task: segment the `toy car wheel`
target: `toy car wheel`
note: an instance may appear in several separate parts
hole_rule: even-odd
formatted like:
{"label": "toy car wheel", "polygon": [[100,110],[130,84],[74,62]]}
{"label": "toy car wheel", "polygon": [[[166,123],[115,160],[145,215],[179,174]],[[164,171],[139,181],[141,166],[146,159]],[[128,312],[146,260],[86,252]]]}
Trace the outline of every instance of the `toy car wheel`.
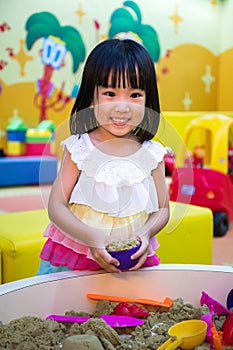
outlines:
{"label": "toy car wheel", "polygon": [[225,235],[228,230],[229,226],[229,222],[227,214],[223,212],[217,212],[215,213],[214,214],[214,236],[216,237],[220,237]]}

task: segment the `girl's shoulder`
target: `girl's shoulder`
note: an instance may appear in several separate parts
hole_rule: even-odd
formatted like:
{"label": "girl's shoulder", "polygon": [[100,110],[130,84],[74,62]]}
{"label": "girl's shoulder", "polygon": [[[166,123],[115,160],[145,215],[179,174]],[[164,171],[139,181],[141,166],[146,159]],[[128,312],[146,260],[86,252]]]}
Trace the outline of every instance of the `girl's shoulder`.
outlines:
{"label": "girl's shoulder", "polygon": [[143,143],[143,147],[148,151],[149,151],[152,156],[156,159],[158,163],[162,161],[163,160],[166,153],[167,153],[167,149],[161,143],[157,141],[153,141],[151,140],[149,141],[144,141]]}
{"label": "girl's shoulder", "polygon": [[61,145],[66,147],[70,152],[79,149],[85,149],[90,150],[92,146],[90,142],[90,139],[88,134],[86,133],[84,134],[80,134],[72,135],[61,141]]}
{"label": "girl's shoulder", "polygon": [[67,148],[67,149],[71,155],[71,159],[77,164],[85,158],[90,151],[92,147],[88,134],[80,134],[82,135],[76,134],[78,135],[72,135],[67,138],[61,142],[62,146]]}

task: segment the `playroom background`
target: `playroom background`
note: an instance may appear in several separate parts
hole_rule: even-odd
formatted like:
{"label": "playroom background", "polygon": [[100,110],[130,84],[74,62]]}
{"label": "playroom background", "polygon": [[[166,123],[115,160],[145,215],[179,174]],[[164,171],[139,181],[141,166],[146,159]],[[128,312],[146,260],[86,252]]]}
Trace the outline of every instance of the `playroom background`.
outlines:
{"label": "playroom background", "polygon": [[[50,2],[43,0],[10,0],[5,4],[1,3],[0,28],[1,45],[0,50],[0,149],[7,149],[7,127],[11,129],[37,128],[45,120],[51,121],[46,130],[57,127],[57,141],[63,136],[63,132],[68,133],[67,121],[74,99],[78,92],[80,79],[85,58],[93,47],[102,40],[116,36],[131,35],[145,45],[151,54],[157,70],[159,91],[163,113],[173,122],[173,113],[178,111],[180,116],[196,116],[196,111],[223,111],[231,115],[233,108],[233,90],[232,86],[233,76],[232,64],[233,58],[233,24],[232,20],[233,2],[229,0],[140,0],[130,1],[108,0],[87,0],[83,1],[71,0],[57,0]],[[37,132],[30,129],[28,138],[31,142],[38,137]],[[178,127],[181,134],[183,129],[182,119]],[[22,119],[23,124],[18,125],[18,118]],[[46,132],[41,137],[46,140]],[[58,128],[62,123],[63,131]]]}
{"label": "playroom background", "polygon": [[[5,156],[6,160],[15,159],[12,175],[18,182],[23,169],[26,169],[22,176],[22,183],[12,181],[6,169],[6,161],[1,169],[0,161],[0,177],[5,183],[0,185],[0,213],[30,211],[46,207],[51,184],[55,177],[62,150],[59,142],[69,135],[69,116],[74,100],[78,93],[84,62],[91,49],[102,40],[115,37],[130,37],[143,43],[151,54],[157,73],[162,114],[167,122],[166,128],[167,139],[162,141],[177,153],[177,139],[182,140],[185,128],[191,120],[205,113],[219,113],[233,118],[233,35],[233,0],[138,0],[132,1],[110,0],[53,0],[9,0],[0,4],[0,157]],[[222,239],[213,240],[213,264],[232,264],[232,231]],[[28,156],[40,156],[43,153],[43,159],[32,163]],[[35,184],[40,183],[40,188],[31,186],[15,187],[31,183],[32,178]],[[43,219],[36,219],[43,226],[48,218],[43,212]],[[36,218],[32,217],[27,223],[33,227]],[[212,249],[212,237],[207,242]],[[4,224],[9,231],[9,221]]]}

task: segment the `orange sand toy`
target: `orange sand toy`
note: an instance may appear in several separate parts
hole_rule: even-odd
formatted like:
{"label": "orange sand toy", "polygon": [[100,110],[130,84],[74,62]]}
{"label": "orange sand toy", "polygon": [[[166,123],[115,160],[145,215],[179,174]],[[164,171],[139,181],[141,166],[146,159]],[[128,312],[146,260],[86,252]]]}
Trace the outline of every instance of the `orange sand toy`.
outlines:
{"label": "orange sand toy", "polygon": [[95,294],[88,293],[86,296],[90,299],[99,300],[107,300],[117,302],[127,302],[136,303],[154,306],[169,307],[173,306],[172,305],[172,300],[168,297],[165,298],[163,302],[158,301],[154,300],[146,299],[136,299],[123,297],[115,296],[110,296]]}
{"label": "orange sand toy", "polygon": [[214,349],[218,350],[222,350],[222,335],[219,334],[222,333],[217,331],[214,323],[212,323],[211,331],[212,333],[212,341],[214,348]]}
{"label": "orange sand toy", "polygon": [[[222,346],[224,345],[225,346],[229,346],[229,345],[230,344],[228,344],[222,340],[222,338],[223,332],[221,331],[217,331],[215,326],[213,322],[212,324],[212,328],[211,326],[212,334],[212,342],[215,350],[222,350]],[[233,345],[231,345],[230,346],[232,346],[233,349]]]}

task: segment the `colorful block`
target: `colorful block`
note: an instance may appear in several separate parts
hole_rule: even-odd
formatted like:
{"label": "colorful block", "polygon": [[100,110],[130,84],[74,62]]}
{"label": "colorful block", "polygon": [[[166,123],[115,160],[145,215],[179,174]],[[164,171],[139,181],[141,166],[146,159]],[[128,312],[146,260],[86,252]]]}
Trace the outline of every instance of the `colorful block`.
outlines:
{"label": "colorful block", "polygon": [[27,128],[27,127],[22,119],[18,117],[18,113],[17,110],[14,110],[12,118],[11,118],[8,126],[7,127],[7,136],[9,141],[15,141],[24,142],[25,140],[25,135]]}
{"label": "colorful block", "polygon": [[53,155],[51,151],[51,147],[50,143],[42,142],[26,142],[26,156],[39,156],[44,155],[42,156],[48,155],[46,156],[51,156]]}
{"label": "colorful block", "polygon": [[31,128],[27,130],[26,135],[26,142],[46,142],[50,141],[52,134],[50,130],[39,129],[33,128]]}
{"label": "colorful block", "polygon": [[51,142],[54,138],[54,136],[53,132],[48,129],[42,129],[32,128],[27,130],[26,135],[26,155],[29,156],[33,156],[46,155],[50,156],[54,155],[54,152],[52,152]]}
{"label": "colorful block", "polygon": [[24,155],[25,153],[25,144],[21,142],[17,141],[8,141],[7,144],[7,155],[10,156],[17,156]]}
{"label": "colorful block", "polygon": [[14,130],[16,131],[7,131],[7,137],[8,141],[14,141],[25,142],[25,135],[26,131],[20,131]]}
{"label": "colorful block", "polygon": [[56,128],[56,127],[53,121],[51,120],[45,120],[41,121],[37,127],[38,130],[50,130],[52,133]]}

